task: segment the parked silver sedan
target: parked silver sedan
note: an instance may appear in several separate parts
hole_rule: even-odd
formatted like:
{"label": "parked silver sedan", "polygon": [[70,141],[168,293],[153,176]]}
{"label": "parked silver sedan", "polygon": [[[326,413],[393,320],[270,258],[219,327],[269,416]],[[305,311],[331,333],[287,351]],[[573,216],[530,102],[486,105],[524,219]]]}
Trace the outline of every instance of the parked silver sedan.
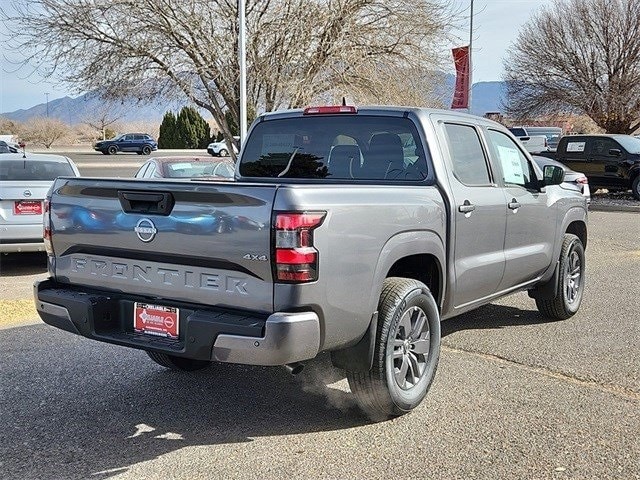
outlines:
{"label": "parked silver sedan", "polygon": [[0,253],[44,251],[43,228],[44,199],[55,178],[62,176],[80,176],[78,169],[71,160],[64,156],[47,154],[36,154],[28,153],[0,153]]}
{"label": "parked silver sedan", "polygon": [[563,183],[559,186],[569,190],[577,190],[581,192],[583,196],[587,199],[587,204],[591,201],[589,184],[587,178],[583,173],[574,171],[570,169],[565,165],[559,162],[546,157],[533,155],[532,157],[540,169],[543,170],[545,165],[552,165],[560,167],[564,170],[565,174]]}

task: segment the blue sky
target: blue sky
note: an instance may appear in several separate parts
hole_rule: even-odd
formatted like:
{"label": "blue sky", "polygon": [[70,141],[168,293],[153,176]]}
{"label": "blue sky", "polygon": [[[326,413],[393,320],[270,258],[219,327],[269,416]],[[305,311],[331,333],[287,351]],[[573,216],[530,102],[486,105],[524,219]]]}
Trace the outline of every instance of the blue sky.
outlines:
{"label": "blue sky", "polygon": [[[521,26],[529,19],[530,15],[544,5],[550,4],[553,0],[475,0],[473,64],[473,82],[500,80],[502,75],[502,62],[506,49],[515,39]],[[9,112],[19,109],[24,109],[45,102],[47,92],[50,101],[67,95],[75,96],[71,89],[43,79],[37,74],[30,75],[28,70],[13,71],[15,67],[7,63],[5,58],[0,57],[2,64],[0,71],[0,112]],[[2,44],[2,53],[13,59],[21,58],[19,52],[7,51],[6,45]],[[460,33],[462,44],[468,43],[468,32],[463,29]],[[468,0],[455,0],[458,5],[464,7],[468,5]]]}

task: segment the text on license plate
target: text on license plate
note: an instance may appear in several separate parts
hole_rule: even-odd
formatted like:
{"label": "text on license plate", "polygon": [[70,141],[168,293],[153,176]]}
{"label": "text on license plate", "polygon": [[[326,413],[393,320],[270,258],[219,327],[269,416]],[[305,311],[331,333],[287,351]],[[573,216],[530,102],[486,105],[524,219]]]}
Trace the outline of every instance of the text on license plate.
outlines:
{"label": "text on license plate", "polygon": [[42,202],[39,200],[20,200],[14,202],[13,211],[14,215],[42,215]]}
{"label": "text on license plate", "polygon": [[139,333],[161,336],[171,338],[178,338],[179,334],[179,308],[141,303],[136,302],[134,305],[134,330]]}

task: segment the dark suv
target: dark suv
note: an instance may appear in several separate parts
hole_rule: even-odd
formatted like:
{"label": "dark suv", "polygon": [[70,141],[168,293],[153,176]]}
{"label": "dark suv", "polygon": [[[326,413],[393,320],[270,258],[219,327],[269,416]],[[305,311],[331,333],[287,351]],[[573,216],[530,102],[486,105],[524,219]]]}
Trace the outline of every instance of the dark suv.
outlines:
{"label": "dark suv", "polygon": [[631,189],[635,199],[640,200],[640,139],[627,135],[610,134],[612,135],[573,135],[561,137],[556,153],[545,152],[540,155],[553,158],[566,165],[573,170],[583,172],[588,179],[590,185],[597,188],[620,189]]}
{"label": "dark suv", "polygon": [[94,146],[94,150],[99,151],[106,155],[113,154],[120,152],[135,152],[140,155],[148,155],[153,151],[157,150],[158,146],[157,143],[150,135],[142,133],[131,133],[129,134],[123,134],[108,140],[97,142]]}

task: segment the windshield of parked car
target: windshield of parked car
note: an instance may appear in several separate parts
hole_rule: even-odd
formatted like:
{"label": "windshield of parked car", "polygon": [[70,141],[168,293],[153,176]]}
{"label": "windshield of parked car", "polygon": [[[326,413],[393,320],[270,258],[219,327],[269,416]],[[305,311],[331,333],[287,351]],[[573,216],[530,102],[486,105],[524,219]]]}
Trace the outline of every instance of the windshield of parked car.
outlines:
{"label": "windshield of parked car", "polygon": [[242,154],[239,174],[246,177],[270,177],[311,179],[419,181],[428,177],[426,153],[414,124],[410,119],[402,117],[351,114],[347,115],[316,115],[263,121],[256,125],[248,138]]}
{"label": "windshield of parked car", "polygon": [[197,161],[182,161],[174,163],[169,163],[165,164],[166,177],[171,178],[185,178],[198,177],[215,176],[227,178],[232,178],[234,175],[234,166],[227,162],[216,162],[199,160]]}
{"label": "windshield of parked car", "polygon": [[618,141],[627,152],[631,154],[640,154],[640,139],[632,136],[623,135],[612,137],[617,141]]}
{"label": "windshield of parked car", "polygon": [[0,161],[0,181],[42,181],[53,180],[59,176],[74,176],[74,172],[70,164],[65,162],[43,161],[31,161],[27,158],[18,160]]}

